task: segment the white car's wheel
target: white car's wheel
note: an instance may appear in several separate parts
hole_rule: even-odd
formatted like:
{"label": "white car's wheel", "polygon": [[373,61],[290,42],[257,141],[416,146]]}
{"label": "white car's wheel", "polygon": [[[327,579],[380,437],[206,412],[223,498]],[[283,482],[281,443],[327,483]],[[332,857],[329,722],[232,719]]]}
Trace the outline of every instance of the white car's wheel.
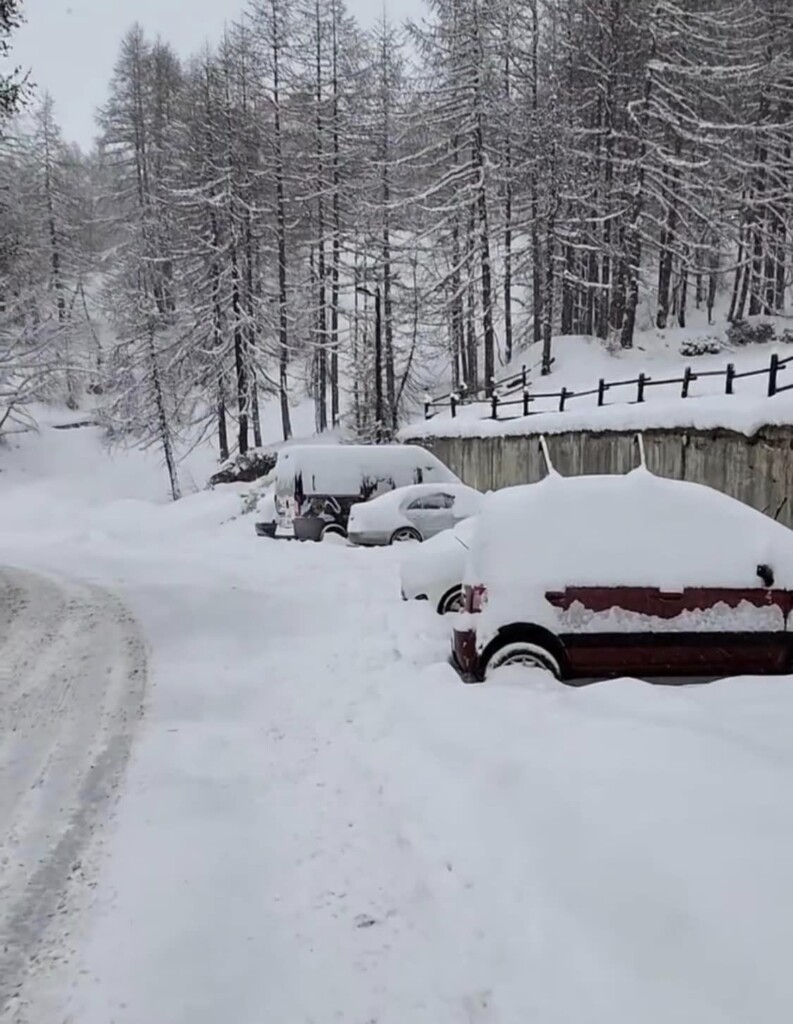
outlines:
{"label": "white car's wheel", "polygon": [[561,668],[557,659],[545,648],[539,644],[527,641],[513,641],[494,651],[487,660],[484,670],[484,677],[489,678],[496,669],[509,665],[515,665],[543,669],[552,673],[557,679],[561,679]]}
{"label": "white car's wheel", "polygon": [[409,542],[407,541],[422,542],[422,535],[415,529],[411,527],[403,527],[396,530],[391,537],[391,544]]}
{"label": "white car's wheel", "polygon": [[464,607],[464,595],[462,585],[457,585],[445,593],[439,602],[437,610],[440,615],[461,612]]}

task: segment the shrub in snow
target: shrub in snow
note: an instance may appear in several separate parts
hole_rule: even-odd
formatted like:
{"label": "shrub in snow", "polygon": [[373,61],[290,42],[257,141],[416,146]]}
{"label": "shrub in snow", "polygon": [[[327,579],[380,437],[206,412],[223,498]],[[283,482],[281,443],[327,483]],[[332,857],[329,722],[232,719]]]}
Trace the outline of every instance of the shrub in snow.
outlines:
{"label": "shrub in snow", "polygon": [[766,322],[751,324],[745,320],[738,319],[731,324],[727,331],[727,338],[730,344],[736,346],[741,346],[749,344],[761,344],[774,340],[775,332],[773,324]]}
{"label": "shrub in snow", "polygon": [[251,482],[266,476],[274,470],[277,460],[277,453],[267,449],[261,448],[250,450],[246,453],[229,460],[209,479],[209,485],[213,487],[219,484],[225,484],[245,482]]}
{"label": "shrub in snow", "polygon": [[716,338],[708,337],[709,338],[687,340],[680,346],[680,354],[687,357],[696,357],[708,355],[718,355],[722,350],[722,345]]}

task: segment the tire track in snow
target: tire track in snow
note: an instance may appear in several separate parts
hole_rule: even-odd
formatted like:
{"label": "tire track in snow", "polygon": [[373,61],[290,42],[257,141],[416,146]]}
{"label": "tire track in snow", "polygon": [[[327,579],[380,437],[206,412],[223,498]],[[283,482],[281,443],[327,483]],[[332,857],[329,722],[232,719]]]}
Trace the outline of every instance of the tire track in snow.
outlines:
{"label": "tire track in snow", "polygon": [[98,588],[76,583],[57,582],[14,570],[1,570],[0,575],[0,1018],[16,1020],[25,1008],[19,997],[29,969],[56,939],[54,923],[69,912],[68,885],[110,809],[130,754],[136,723],[140,716],[146,680],[145,645],[135,621],[114,596]]}

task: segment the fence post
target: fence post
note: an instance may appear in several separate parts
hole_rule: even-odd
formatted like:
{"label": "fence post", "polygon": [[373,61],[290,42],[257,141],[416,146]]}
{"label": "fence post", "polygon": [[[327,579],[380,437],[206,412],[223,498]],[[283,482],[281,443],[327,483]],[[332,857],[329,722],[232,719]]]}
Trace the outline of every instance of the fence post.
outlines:
{"label": "fence post", "polygon": [[559,398],[560,398],[559,405],[559,412],[565,412],[565,406],[568,394],[567,388],[563,386],[560,393]]}
{"label": "fence post", "polygon": [[499,401],[498,394],[494,391],[491,398],[491,418],[497,421],[498,417],[498,409]]}
{"label": "fence post", "polygon": [[598,385],[598,406],[601,407],[604,405],[604,400],[606,389],[606,384],[605,379],[601,378]]}
{"label": "fence post", "polygon": [[455,394],[450,394],[450,403],[451,417],[455,419],[456,415],[458,402],[458,396]]}
{"label": "fence post", "polygon": [[687,366],[685,369],[682,387],[681,396],[683,398],[688,398],[689,394],[690,382],[694,379],[694,375],[690,367]]}
{"label": "fence post", "polygon": [[728,362],[726,369],[725,390],[725,394],[730,395],[734,394],[734,389],[735,369],[734,364]]}
{"label": "fence post", "polygon": [[768,387],[768,396],[773,397],[777,391],[777,383],[779,368],[779,356],[775,353],[770,356]]}
{"label": "fence post", "polygon": [[525,364],[522,364],[522,385],[524,392],[527,387],[528,382],[527,379],[527,369]]}
{"label": "fence post", "polygon": [[644,373],[640,373],[637,380],[637,403],[644,403],[644,397],[645,385],[648,378]]}
{"label": "fence post", "polygon": [[527,417],[530,413],[530,396],[529,392],[526,387],[523,392],[523,415]]}

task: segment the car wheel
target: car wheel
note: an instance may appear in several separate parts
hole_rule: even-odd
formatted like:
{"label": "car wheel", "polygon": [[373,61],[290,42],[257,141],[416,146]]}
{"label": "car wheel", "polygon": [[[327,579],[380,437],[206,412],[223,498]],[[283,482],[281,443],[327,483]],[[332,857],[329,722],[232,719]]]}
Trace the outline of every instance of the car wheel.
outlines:
{"label": "car wheel", "polygon": [[439,602],[437,610],[440,615],[459,612],[463,610],[464,606],[464,595],[462,585],[456,585],[444,594]]}
{"label": "car wheel", "polygon": [[411,527],[403,527],[396,530],[392,535],[391,540],[391,544],[400,543],[411,541],[422,542],[422,535],[415,529]]}
{"label": "car wheel", "polygon": [[323,528],[320,536],[320,540],[323,541],[327,538],[332,537],[337,538],[346,539],[347,535],[343,527],[342,527],[337,524],[329,524]]}
{"label": "car wheel", "polygon": [[561,668],[557,659],[542,645],[528,641],[512,641],[497,649],[488,657],[484,667],[484,675],[487,679],[496,669],[509,665],[516,665],[535,668],[540,668],[550,672],[559,680],[562,676]]}

